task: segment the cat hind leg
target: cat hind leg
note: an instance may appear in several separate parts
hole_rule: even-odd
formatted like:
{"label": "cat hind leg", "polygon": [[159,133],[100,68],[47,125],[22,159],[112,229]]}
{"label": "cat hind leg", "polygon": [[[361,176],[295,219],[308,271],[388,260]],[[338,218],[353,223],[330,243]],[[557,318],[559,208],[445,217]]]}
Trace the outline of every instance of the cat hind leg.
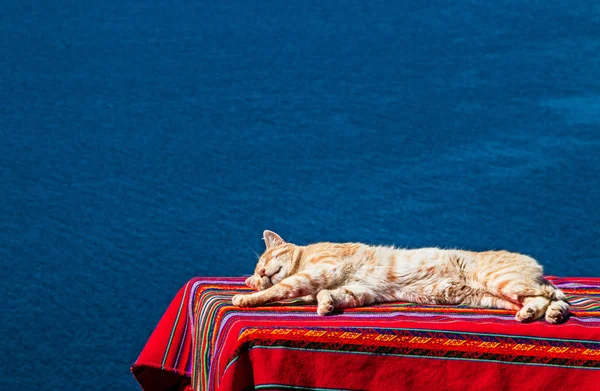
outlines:
{"label": "cat hind leg", "polygon": [[549,305],[550,305],[550,301],[547,297],[543,296],[536,296],[532,297],[526,297],[523,301],[523,307],[516,313],[515,318],[518,321],[524,323],[533,321],[538,319],[544,316]]}
{"label": "cat hind leg", "polygon": [[555,324],[560,323],[566,319],[569,311],[569,305],[566,301],[562,300],[553,300],[549,305],[545,313],[545,318],[548,323]]}
{"label": "cat hind leg", "polygon": [[333,297],[330,290],[324,289],[320,291],[316,294],[317,302],[317,313],[320,315],[328,315],[332,313],[334,309],[334,302]]}
{"label": "cat hind leg", "polygon": [[[525,322],[538,319],[544,317],[548,323],[555,324],[563,322],[567,318],[569,311],[569,305],[563,292],[543,277],[538,280],[539,284],[536,290],[537,295],[523,298],[523,308],[517,313],[516,318],[519,321]],[[528,315],[523,311],[529,311]]]}
{"label": "cat hind leg", "polygon": [[499,297],[489,294],[484,293],[482,294],[477,294],[469,296],[463,300],[460,304],[466,305],[478,308],[494,308],[510,310],[519,310],[521,307],[510,301],[503,298]]}

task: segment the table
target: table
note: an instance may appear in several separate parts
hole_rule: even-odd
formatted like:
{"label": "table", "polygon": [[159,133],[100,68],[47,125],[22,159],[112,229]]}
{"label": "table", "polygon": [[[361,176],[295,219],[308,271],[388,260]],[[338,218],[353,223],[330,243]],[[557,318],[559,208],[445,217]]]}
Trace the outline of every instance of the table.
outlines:
{"label": "table", "polygon": [[563,290],[572,306],[570,319],[560,325],[551,325],[542,320],[527,324],[517,324],[511,311],[453,306],[418,305],[410,303],[394,303],[351,309],[325,317],[316,314],[316,306],[294,300],[257,308],[238,308],[230,305],[233,294],[249,292],[242,278],[194,278],[181,288],[166,311],[131,370],[144,391],[187,390],[394,390],[417,389],[456,390],[525,389],[529,390],[568,389],[589,390],[600,389],[600,278],[547,278]]}

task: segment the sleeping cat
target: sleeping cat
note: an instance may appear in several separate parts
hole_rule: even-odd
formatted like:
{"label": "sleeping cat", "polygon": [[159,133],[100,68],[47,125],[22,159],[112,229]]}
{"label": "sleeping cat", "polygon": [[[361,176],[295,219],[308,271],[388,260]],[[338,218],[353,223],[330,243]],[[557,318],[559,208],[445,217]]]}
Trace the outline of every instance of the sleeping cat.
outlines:
{"label": "sleeping cat", "polygon": [[380,246],[372,246],[359,243],[318,243],[305,246],[300,246],[285,242],[278,234],[267,230],[263,235],[267,248],[258,261],[254,275],[246,279],[246,284],[259,291],[250,294],[233,296],[233,304],[241,307],[256,306],[291,298],[303,297],[317,302],[317,312],[322,315],[331,314],[334,310],[395,301],[402,301],[425,304],[465,305],[474,307],[499,308],[517,311],[515,317],[518,322],[528,322],[544,317],[550,323],[560,323],[567,315],[569,307],[564,294],[543,277],[542,268],[535,260],[525,255],[503,251],[476,252],[427,248],[411,250]]}

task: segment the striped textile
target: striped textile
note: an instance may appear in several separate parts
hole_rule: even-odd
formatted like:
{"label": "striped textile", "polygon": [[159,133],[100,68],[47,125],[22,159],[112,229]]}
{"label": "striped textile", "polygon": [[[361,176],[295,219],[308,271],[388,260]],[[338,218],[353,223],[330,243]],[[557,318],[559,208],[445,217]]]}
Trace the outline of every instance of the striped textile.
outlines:
{"label": "striped textile", "polygon": [[530,389],[551,388],[557,380],[563,389],[570,384],[579,389],[596,386],[600,377],[600,278],[548,278],[565,292],[572,306],[570,319],[562,325],[549,325],[543,320],[528,324],[518,324],[509,311],[503,310],[396,303],[352,309],[327,317],[317,315],[315,306],[293,301],[258,308],[240,309],[230,305],[233,294],[249,291],[241,278],[195,278],[182,287],[156,328],[131,370],[144,390],[181,390],[187,387],[198,390],[287,389],[332,390],[399,389],[426,388],[445,389],[479,389],[523,387]]}

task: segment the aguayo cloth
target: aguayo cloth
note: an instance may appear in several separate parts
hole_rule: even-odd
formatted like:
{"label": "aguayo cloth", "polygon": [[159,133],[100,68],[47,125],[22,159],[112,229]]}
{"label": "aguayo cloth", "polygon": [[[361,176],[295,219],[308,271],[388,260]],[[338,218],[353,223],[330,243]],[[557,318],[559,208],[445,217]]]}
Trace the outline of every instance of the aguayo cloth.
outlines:
{"label": "aguayo cloth", "polygon": [[182,287],[161,320],[132,368],[132,372],[145,391],[196,389],[201,390],[386,390],[424,389],[447,390],[504,390],[513,389],[540,390],[557,389],[600,390],[600,278],[548,278],[565,292],[571,304],[571,317],[562,325],[551,325],[542,320],[527,324],[518,324],[509,311],[396,303],[347,310],[327,317],[316,315],[316,306],[291,301],[265,307],[241,309],[231,306],[231,296],[248,291],[243,278],[195,278]]}

